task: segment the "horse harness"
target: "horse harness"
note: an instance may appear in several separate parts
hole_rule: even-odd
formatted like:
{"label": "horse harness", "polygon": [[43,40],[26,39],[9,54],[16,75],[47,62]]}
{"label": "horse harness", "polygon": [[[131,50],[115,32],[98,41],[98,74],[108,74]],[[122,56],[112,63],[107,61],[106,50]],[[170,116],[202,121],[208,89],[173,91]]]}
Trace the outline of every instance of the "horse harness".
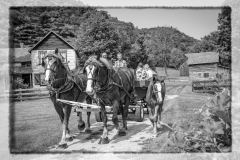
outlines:
{"label": "horse harness", "polygon": [[[65,64],[64,65],[60,59],[60,61],[66,70],[67,72],[67,76],[63,78],[61,78],[55,79],[54,77],[56,74],[56,66],[55,69],[50,68],[52,67],[45,69],[47,70],[51,70],[49,71],[53,72],[53,75],[51,75],[51,79],[52,79],[50,84],[47,85],[47,89],[50,91],[50,95],[51,94],[55,93],[56,95],[56,99],[58,99],[59,95],[59,94],[64,93],[72,89],[75,83],[77,86],[80,90],[80,91],[84,91],[82,89],[77,83],[75,79],[73,74],[71,74],[69,70]],[[59,88],[55,88],[54,89],[53,84],[56,82],[60,80],[62,80],[65,79],[64,85],[63,85]],[[82,80],[79,76],[78,78],[79,78],[81,82],[83,87],[84,87],[84,85]]]}
{"label": "horse harness", "polygon": [[[106,104],[102,99],[108,90],[109,91],[114,85],[116,86],[123,90],[124,90],[124,91],[130,98],[132,97],[128,91],[123,87],[123,84],[122,79],[118,72],[112,69],[107,69],[108,74],[107,75],[107,83],[102,87],[100,89],[96,89],[96,93],[101,94],[100,98],[97,98],[98,103],[100,100],[106,107]],[[120,80],[120,84],[117,84],[115,81],[114,83],[113,77],[117,76],[116,75],[118,76]],[[97,83],[97,79],[95,78],[88,78],[88,80],[95,80]],[[91,69],[91,68],[90,66],[90,72],[88,72],[92,74]],[[98,76],[99,74],[99,69],[98,71]],[[98,83],[101,85],[101,84],[99,81]],[[128,80],[129,78],[127,74]]]}

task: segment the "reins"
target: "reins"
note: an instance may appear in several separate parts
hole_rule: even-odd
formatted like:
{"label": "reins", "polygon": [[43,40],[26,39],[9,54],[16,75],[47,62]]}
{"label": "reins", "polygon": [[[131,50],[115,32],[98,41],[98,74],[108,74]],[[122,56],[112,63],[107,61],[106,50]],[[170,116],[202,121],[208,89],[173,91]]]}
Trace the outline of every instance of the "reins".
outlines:
{"label": "reins", "polygon": [[[101,94],[101,96],[97,99],[99,100],[105,105],[106,105],[102,99],[108,90],[109,91],[114,85],[116,86],[123,90],[124,90],[124,91],[131,99],[131,95],[128,92],[123,86],[122,80],[120,75],[114,70],[107,69],[107,75],[106,84],[104,86],[99,86],[102,88],[96,89],[95,88],[95,92],[99,94]],[[113,79],[117,74],[120,80],[121,84],[117,84]],[[101,82],[98,81],[98,78],[93,78],[88,78],[88,80],[92,80],[99,83],[101,85]],[[98,67],[99,71],[98,69],[97,77],[99,77],[99,74],[100,70]],[[91,73],[93,77],[93,75],[91,71],[90,71],[89,75]],[[90,64],[88,65],[92,65],[94,64]]]}
{"label": "reins", "polygon": [[[60,61],[60,64],[63,66],[67,73],[66,77],[60,78],[55,79],[56,74],[56,70],[53,70],[51,67],[46,69],[47,70],[49,70],[53,72],[53,75],[51,75],[52,79],[51,77],[51,82],[47,87],[48,89],[56,94],[56,97],[57,99],[60,93],[64,93],[72,89],[73,85],[73,84],[74,83],[78,86],[78,88],[82,91],[81,87],[79,86],[78,85],[73,79],[73,78],[70,79],[69,76],[72,77],[73,77],[73,76],[69,71],[63,62],[58,58],[58,61]],[[55,88],[53,87],[54,83],[56,83],[58,81],[62,80],[65,79],[65,81],[63,85],[59,88]],[[73,83],[70,83],[72,82],[73,82]]]}

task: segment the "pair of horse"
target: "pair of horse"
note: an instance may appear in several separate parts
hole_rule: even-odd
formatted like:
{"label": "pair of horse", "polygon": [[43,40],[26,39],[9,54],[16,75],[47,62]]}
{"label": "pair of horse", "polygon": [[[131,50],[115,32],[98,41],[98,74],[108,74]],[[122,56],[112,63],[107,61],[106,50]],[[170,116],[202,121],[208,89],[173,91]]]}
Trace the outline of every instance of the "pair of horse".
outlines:
{"label": "pair of horse", "polygon": [[[62,137],[58,147],[63,148],[67,148],[67,142],[73,140],[68,127],[68,124],[72,107],[71,105],[64,104],[56,101],[57,98],[72,101],[82,102],[86,100],[89,105],[93,100],[101,106],[101,110],[104,127],[103,128],[103,133],[98,144],[109,144],[107,124],[107,117],[105,107],[107,105],[112,106],[113,110],[113,115],[112,120],[116,129],[118,130],[118,135],[122,136],[126,135],[128,110],[131,94],[134,93],[134,74],[129,68],[121,68],[117,71],[113,70],[111,66],[106,59],[102,58],[91,57],[85,62],[84,71],[83,73],[73,75],[67,66],[63,62],[57,48],[54,54],[48,54],[43,58],[42,65],[45,69],[45,81],[47,81],[51,99],[62,123],[63,128],[62,133]],[[148,87],[146,98],[149,112],[149,118],[152,122],[155,134],[157,134],[157,122],[161,122],[161,115],[162,107],[165,95],[165,84],[157,77],[153,77],[153,79]],[[82,131],[85,127],[85,123],[82,119],[82,114],[79,112],[78,129]],[[86,132],[91,132],[90,127],[90,112],[88,112]],[[123,126],[120,128],[118,121],[118,114],[119,110],[123,118]]]}

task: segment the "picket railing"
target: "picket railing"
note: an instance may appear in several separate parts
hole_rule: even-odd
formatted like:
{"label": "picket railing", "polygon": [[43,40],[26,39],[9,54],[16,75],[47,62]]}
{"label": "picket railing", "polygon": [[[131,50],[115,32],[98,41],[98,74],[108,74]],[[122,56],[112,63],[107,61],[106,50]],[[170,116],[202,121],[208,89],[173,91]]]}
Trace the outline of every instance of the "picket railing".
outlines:
{"label": "picket railing", "polygon": [[1,100],[5,100],[10,99],[10,101],[18,101],[31,100],[35,99],[48,98],[49,96],[49,91],[45,88],[34,88],[30,89],[24,89],[8,90],[3,91],[5,92],[0,93],[0,98]]}

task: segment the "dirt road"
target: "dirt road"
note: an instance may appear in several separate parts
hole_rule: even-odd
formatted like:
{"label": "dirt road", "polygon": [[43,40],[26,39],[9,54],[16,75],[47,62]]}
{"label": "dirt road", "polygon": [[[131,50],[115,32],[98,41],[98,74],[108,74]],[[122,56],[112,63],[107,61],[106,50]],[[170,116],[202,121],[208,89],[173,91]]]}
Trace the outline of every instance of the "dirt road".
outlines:
{"label": "dirt road", "polygon": [[[164,145],[166,141],[166,134],[168,130],[166,126],[158,130],[160,133],[157,138],[154,138],[153,135],[152,127],[147,115],[145,115],[145,120],[142,122],[136,122],[133,117],[129,119],[128,123],[128,127],[127,136],[119,137],[116,130],[113,126],[112,122],[108,121],[109,127],[108,125],[110,143],[105,145],[99,145],[98,142],[102,133],[102,123],[95,123],[91,125],[92,132],[91,134],[81,133],[74,133],[74,140],[68,143],[68,149],[56,149],[56,145],[49,148],[50,152],[126,152],[176,152],[176,150],[169,149],[168,147]],[[163,111],[162,116],[162,122],[169,124],[173,123],[176,121],[185,120],[196,121],[196,116],[194,114],[195,110],[200,108],[208,99],[209,95],[201,95],[192,93],[190,86],[186,85],[178,85],[174,86],[167,86],[167,94],[164,103]]]}

